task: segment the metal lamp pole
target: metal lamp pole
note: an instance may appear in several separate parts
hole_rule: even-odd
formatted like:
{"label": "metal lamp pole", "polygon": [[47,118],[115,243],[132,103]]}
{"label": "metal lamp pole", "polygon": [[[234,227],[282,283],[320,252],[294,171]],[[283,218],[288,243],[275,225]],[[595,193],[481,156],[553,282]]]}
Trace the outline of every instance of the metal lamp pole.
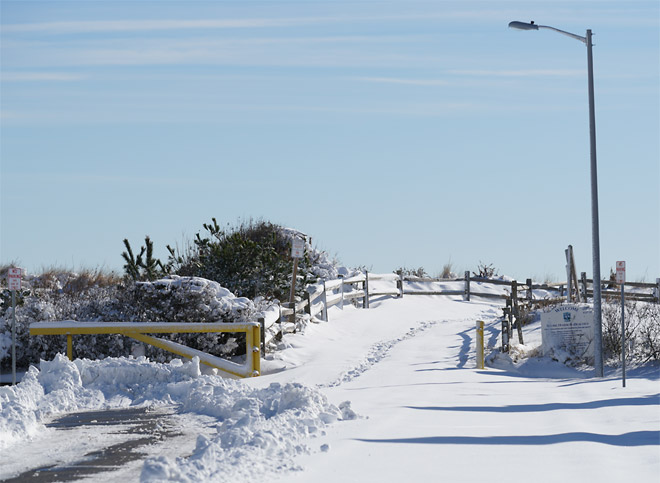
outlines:
{"label": "metal lamp pole", "polygon": [[538,25],[533,22],[529,23],[514,21],[509,23],[509,27],[521,30],[530,30],[549,29],[583,42],[587,48],[588,76],[589,113],[590,135],[591,196],[592,230],[593,287],[594,313],[594,349],[595,357],[594,364],[596,377],[603,377],[602,321],[600,255],[598,200],[596,142],[593,67],[592,44],[592,31],[588,29],[585,37],[561,30],[550,26]]}

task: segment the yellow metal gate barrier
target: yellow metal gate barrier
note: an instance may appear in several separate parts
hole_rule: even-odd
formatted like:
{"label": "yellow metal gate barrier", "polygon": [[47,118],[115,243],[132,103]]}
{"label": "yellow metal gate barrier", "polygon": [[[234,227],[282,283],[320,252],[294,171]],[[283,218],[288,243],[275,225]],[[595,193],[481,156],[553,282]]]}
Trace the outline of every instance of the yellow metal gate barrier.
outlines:
{"label": "yellow metal gate barrier", "polygon": [[[239,323],[181,323],[163,322],[143,323],[121,322],[92,322],[63,321],[59,322],[38,322],[30,325],[30,335],[67,335],[67,356],[71,361],[73,357],[72,335],[81,335],[120,334],[190,359],[196,356],[206,365],[238,377],[252,377],[260,375],[260,324],[255,322]],[[154,337],[146,334],[167,333],[208,333],[211,332],[222,332],[237,333],[244,332],[246,336],[246,361],[242,365],[196,350],[175,342]]]}

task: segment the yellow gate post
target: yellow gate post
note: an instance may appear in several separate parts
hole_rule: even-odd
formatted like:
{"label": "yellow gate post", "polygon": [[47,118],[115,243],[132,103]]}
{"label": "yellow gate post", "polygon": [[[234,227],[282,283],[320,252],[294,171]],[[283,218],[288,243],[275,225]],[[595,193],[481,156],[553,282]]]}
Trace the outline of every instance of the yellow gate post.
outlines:
{"label": "yellow gate post", "polygon": [[251,362],[252,372],[249,376],[255,377],[260,375],[260,335],[261,326],[255,324],[246,331],[246,346],[248,353],[246,354],[246,358],[251,358]]}
{"label": "yellow gate post", "polygon": [[477,369],[485,369],[484,350],[484,321],[477,321],[476,328],[476,363]]}

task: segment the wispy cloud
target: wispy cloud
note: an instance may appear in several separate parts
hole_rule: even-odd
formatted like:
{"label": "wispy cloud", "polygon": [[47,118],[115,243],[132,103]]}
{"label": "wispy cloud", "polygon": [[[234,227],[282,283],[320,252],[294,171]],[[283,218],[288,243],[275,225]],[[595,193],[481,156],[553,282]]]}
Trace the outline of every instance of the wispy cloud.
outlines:
{"label": "wispy cloud", "polygon": [[323,19],[306,18],[256,19],[221,19],[199,20],[127,20],[105,21],[84,21],[50,22],[5,25],[2,30],[6,33],[40,33],[61,34],[119,32],[147,31],[184,30],[215,29],[248,28],[279,27],[307,24],[321,21]]}
{"label": "wispy cloud", "polygon": [[448,81],[439,79],[422,79],[402,78],[380,77],[356,77],[351,79],[363,82],[406,85],[423,86],[445,86],[450,84]]}
{"label": "wispy cloud", "polygon": [[542,76],[565,77],[577,77],[585,75],[585,71],[577,69],[526,69],[524,70],[452,70],[448,71],[449,74],[461,76],[486,77],[527,77]]}
{"label": "wispy cloud", "polygon": [[86,79],[85,76],[78,74],[51,72],[2,72],[0,75],[0,80],[3,82],[66,82],[78,81]]}
{"label": "wispy cloud", "polygon": [[332,23],[375,22],[396,22],[422,20],[491,19],[494,14],[504,15],[501,10],[476,10],[454,11],[444,9],[440,11],[419,13],[407,13],[372,15],[345,15],[311,16],[271,18],[234,18],[212,19],[166,19],[120,20],[73,21],[44,22],[3,25],[3,33],[30,33],[63,34],[117,32],[217,29],[259,28],[303,26]]}
{"label": "wispy cloud", "polygon": [[[388,66],[409,67],[413,65],[426,65],[434,61],[433,56],[415,51],[414,44],[403,46],[405,38],[399,41],[398,37],[380,37],[370,38],[350,36],[310,37],[257,38],[241,39],[234,38],[134,39],[92,40],[85,43],[76,42],[46,43],[13,41],[11,46],[4,45],[13,56],[6,61],[15,70],[30,70],[76,66],[113,65],[209,65],[318,66],[353,66],[357,67],[372,66]],[[388,47],[395,44],[399,50]]]}

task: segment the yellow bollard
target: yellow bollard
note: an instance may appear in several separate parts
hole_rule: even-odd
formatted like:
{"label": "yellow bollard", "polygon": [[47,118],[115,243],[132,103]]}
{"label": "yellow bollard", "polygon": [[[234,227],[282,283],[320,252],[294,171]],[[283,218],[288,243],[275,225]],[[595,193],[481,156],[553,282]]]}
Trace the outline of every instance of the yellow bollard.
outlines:
{"label": "yellow bollard", "polygon": [[[260,349],[261,333],[261,328],[260,324],[255,324],[252,329],[252,369],[253,369],[252,376],[255,377],[261,375],[260,369],[260,365],[261,353]],[[248,353],[247,357],[251,356]]]}
{"label": "yellow bollard", "polygon": [[476,363],[477,369],[485,369],[484,350],[484,321],[477,321],[476,328]]}

